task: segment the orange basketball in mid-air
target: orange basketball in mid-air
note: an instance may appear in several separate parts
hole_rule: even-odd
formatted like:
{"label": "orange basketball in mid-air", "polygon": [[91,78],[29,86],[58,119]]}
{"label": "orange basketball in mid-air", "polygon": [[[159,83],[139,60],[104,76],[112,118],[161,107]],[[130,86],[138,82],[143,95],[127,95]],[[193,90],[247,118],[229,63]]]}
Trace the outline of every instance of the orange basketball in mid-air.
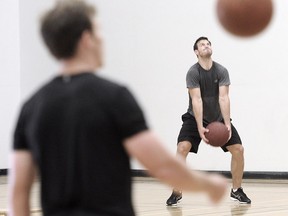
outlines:
{"label": "orange basketball in mid-air", "polygon": [[246,37],[253,36],[259,33],[265,29],[268,25],[271,20],[273,13],[273,5],[272,0],[218,0],[216,6],[217,16],[219,21],[224,28],[229,32],[237,36]]}

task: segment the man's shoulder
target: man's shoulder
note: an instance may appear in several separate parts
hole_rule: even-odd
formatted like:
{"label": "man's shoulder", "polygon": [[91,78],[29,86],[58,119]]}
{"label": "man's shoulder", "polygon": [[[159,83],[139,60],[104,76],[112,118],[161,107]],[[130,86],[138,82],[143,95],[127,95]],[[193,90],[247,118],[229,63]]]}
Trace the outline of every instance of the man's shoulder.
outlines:
{"label": "man's shoulder", "polygon": [[103,76],[95,75],[93,80],[90,80],[93,82],[92,85],[97,85],[98,87],[107,88],[110,90],[108,91],[116,90],[123,88],[125,88],[125,85],[121,83],[110,78],[107,78]]}
{"label": "man's shoulder", "polygon": [[200,64],[196,63],[192,65],[189,69],[187,73],[193,73],[198,72],[199,66],[199,65]]}
{"label": "man's shoulder", "polygon": [[226,70],[227,70],[226,67],[225,67],[219,63],[214,61],[213,60],[214,67],[219,70],[221,71]]}
{"label": "man's shoulder", "polygon": [[81,83],[80,83],[78,78],[78,80],[66,80],[60,76],[53,77],[52,79],[46,81],[46,83],[45,83],[40,86],[24,101],[24,105],[29,106],[33,105],[35,103],[39,102],[39,100],[42,100],[48,97],[57,97],[58,93],[62,93],[60,92],[64,89],[63,88],[58,88],[60,82],[60,86],[62,83],[62,87],[65,85],[65,81],[67,86],[69,82],[78,82],[78,90],[83,89],[86,91],[96,91],[100,93],[101,94],[105,94],[108,98],[109,94],[111,96],[118,94],[122,90],[128,88],[123,84],[119,83],[116,81],[103,77],[93,74],[89,74],[82,77],[83,78]]}
{"label": "man's shoulder", "polygon": [[196,69],[199,67],[199,63],[198,62],[194,64],[189,68],[189,70],[193,69],[191,70]]}

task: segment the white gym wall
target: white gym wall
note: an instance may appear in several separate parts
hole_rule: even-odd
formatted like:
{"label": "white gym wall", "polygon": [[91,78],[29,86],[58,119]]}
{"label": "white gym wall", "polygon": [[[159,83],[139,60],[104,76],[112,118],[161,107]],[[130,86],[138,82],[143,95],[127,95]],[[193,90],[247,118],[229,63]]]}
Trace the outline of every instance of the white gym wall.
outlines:
{"label": "white gym wall", "polygon": [[[229,71],[232,84],[230,88],[231,110],[233,122],[241,136],[245,150],[246,165],[244,171],[257,171],[288,172],[288,159],[286,155],[288,148],[286,137],[288,114],[288,102],[287,91],[288,75],[287,70],[288,66],[287,55],[288,44],[287,40],[288,0],[274,0],[274,14],[270,24],[261,34],[250,38],[240,38],[227,33],[219,24],[216,16],[215,7],[216,1],[206,0],[158,0],[133,0],[110,1],[104,0],[89,0],[97,5],[99,12],[99,18],[105,45],[105,67],[99,71],[100,75],[128,85],[144,109],[148,121],[151,128],[156,131],[172,154],[175,154],[177,136],[181,126],[181,116],[188,108],[188,96],[185,80],[186,73],[190,66],[197,61],[192,49],[194,41],[201,36],[206,36],[212,41],[213,59],[226,67]],[[38,19],[44,9],[51,5],[54,1],[12,0],[1,0],[0,24],[2,28],[0,57],[2,69],[0,83],[1,110],[0,133],[0,169],[8,169],[7,156],[11,143],[11,136],[20,104],[45,81],[54,75],[57,71],[57,65],[47,52],[41,41],[38,31],[39,24]],[[230,153],[224,154],[221,149],[211,147],[203,143],[200,147],[198,155],[190,154],[186,163],[194,169],[230,171]],[[144,169],[136,161],[132,161],[133,169]]]}

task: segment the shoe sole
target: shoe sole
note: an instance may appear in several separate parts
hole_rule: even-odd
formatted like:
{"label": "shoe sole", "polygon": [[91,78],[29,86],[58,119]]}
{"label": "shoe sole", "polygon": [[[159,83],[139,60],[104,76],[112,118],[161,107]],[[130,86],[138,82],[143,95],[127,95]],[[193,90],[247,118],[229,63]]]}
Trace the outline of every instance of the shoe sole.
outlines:
{"label": "shoe sole", "polygon": [[246,202],[242,202],[235,198],[231,197],[230,198],[231,200],[236,201],[237,201],[241,204],[251,204],[251,201],[250,203]]}

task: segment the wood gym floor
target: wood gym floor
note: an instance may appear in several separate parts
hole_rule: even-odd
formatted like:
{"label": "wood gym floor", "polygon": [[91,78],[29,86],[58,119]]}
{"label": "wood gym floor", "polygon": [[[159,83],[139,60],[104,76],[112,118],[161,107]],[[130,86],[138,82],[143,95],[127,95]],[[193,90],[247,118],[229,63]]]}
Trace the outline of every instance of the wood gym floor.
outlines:
{"label": "wood gym floor", "polygon": [[[242,215],[249,216],[288,216],[288,180],[244,180],[243,187],[246,193],[252,201],[252,205],[239,204],[237,202],[229,200],[229,190],[223,201],[218,205],[214,205],[210,203],[207,197],[203,194],[183,193],[183,198],[177,207],[167,207],[165,203],[171,193],[171,189],[154,179],[147,177],[134,177],[133,182],[133,189],[134,205],[137,216],[209,216],[238,216]],[[6,215],[5,213],[7,209],[7,176],[0,176],[0,213],[2,210],[2,215]],[[39,187],[38,182],[35,182],[33,189],[31,201],[34,212],[30,216],[41,216],[38,199]]]}

